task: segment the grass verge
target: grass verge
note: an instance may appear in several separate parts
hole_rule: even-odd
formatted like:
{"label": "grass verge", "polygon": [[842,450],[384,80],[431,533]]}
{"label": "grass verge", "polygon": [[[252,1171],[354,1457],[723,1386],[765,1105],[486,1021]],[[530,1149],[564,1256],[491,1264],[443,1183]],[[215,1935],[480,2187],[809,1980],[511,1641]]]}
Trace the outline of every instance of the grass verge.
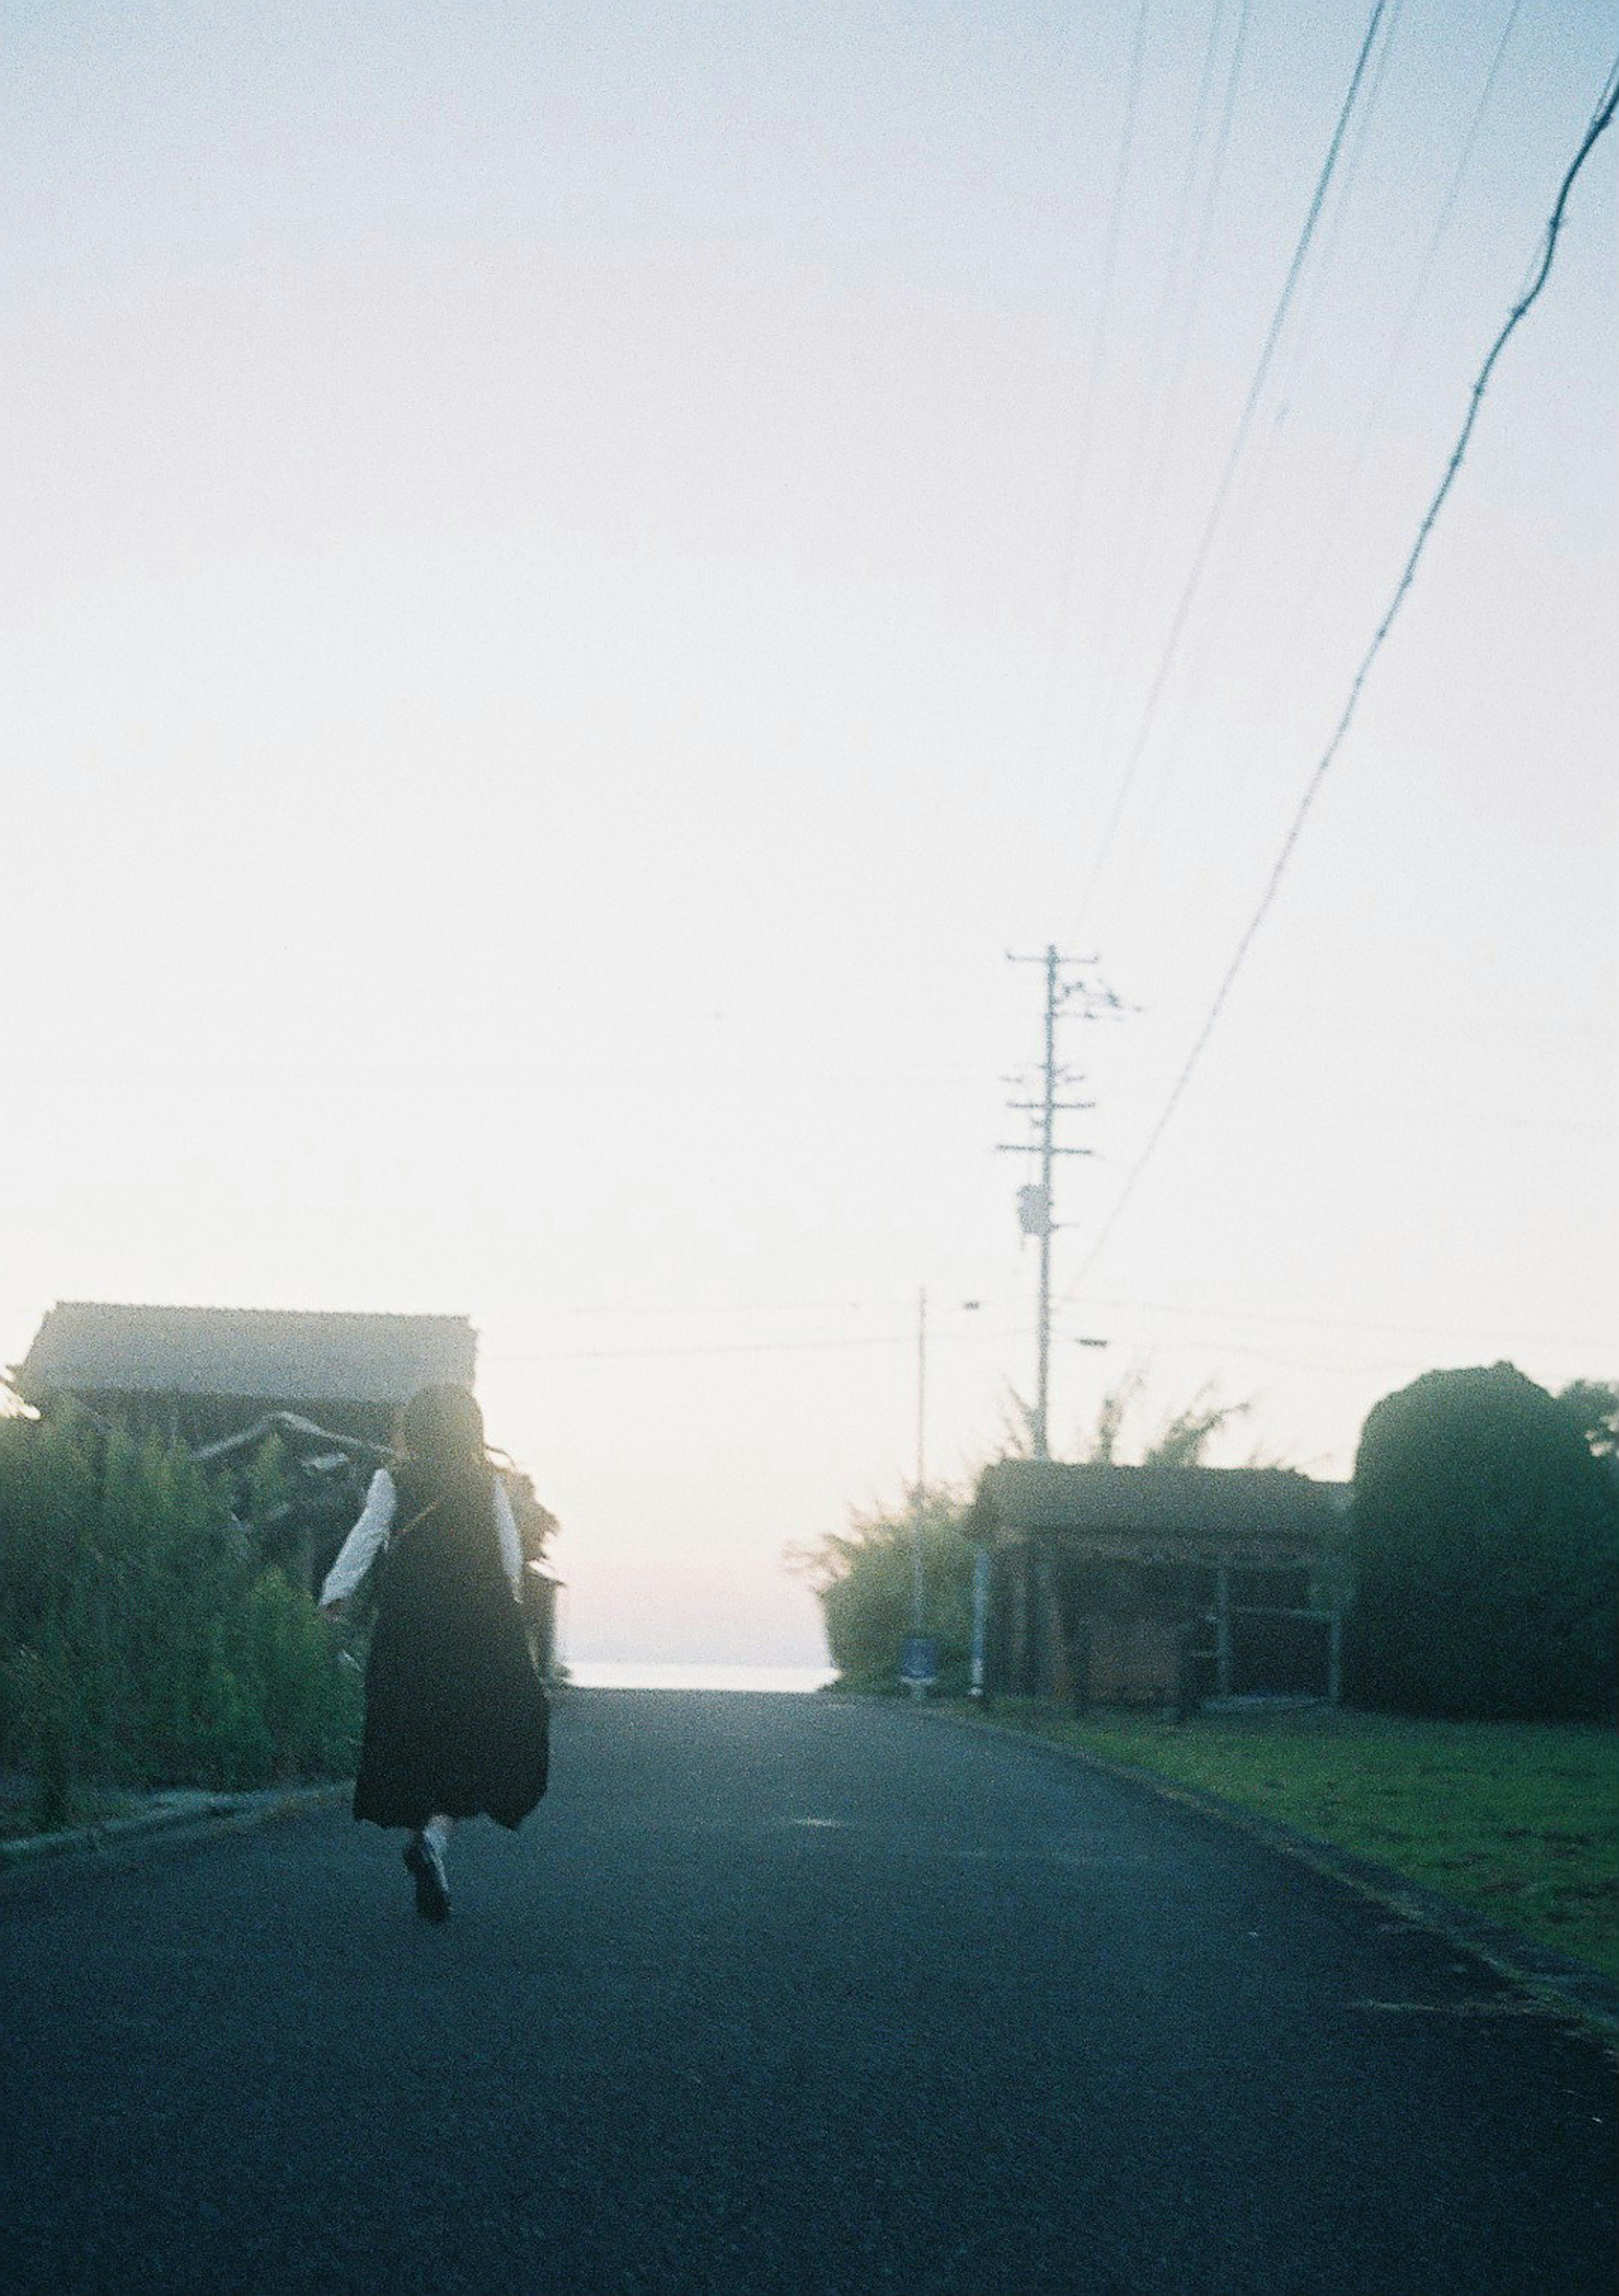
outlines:
{"label": "grass verge", "polygon": [[1619,1978],[1619,1731],[1592,1726],[1433,1722],[1321,1708],[1198,1717],[1183,1725],[1158,1716],[1104,1712],[1076,1720],[1032,1704],[1007,1702],[983,1718],[991,1726],[1010,1727],[1204,1790],[1395,1869],[1411,1880],[1513,1927],[1613,1977]]}

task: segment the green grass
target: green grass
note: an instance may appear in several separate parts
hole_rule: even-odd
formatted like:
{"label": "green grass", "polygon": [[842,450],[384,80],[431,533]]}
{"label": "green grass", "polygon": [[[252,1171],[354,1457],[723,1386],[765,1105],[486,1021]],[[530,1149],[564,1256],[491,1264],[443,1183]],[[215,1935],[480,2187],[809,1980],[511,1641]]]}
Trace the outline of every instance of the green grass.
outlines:
{"label": "green grass", "polygon": [[1010,1703],[985,1718],[1206,1790],[1384,1865],[1619,1978],[1619,1731],[1588,1726],[1429,1722],[1324,1709],[1200,1717],[1182,1726],[1157,1716],[1101,1712],[1081,1721]]}

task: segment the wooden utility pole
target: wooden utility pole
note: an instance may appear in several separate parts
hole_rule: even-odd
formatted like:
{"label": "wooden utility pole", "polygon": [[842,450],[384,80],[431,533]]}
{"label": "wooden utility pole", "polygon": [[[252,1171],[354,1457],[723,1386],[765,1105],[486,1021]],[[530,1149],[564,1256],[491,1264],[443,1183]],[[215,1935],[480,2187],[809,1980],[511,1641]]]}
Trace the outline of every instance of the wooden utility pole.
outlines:
{"label": "wooden utility pole", "polygon": [[917,1467],[912,1505],[912,1633],[919,1636],[923,1632],[925,1602],[922,1533],[926,1493],[926,1374],[927,1293],[925,1286],[919,1291],[917,1346]]}
{"label": "wooden utility pole", "polygon": [[1092,1154],[1092,1149],[1059,1144],[1055,1137],[1059,1113],[1093,1108],[1092,1102],[1058,1099],[1060,1085],[1077,1079],[1059,1066],[1057,1056],[1058,1022],[1063,1017],[1095,1018],[1121,1009],[1119,998],[1102,984],[1083,976],[1065,979],[1065,972],[1096,964],[1096,958],[1064,958],[1052,944],[1038,958],[1009,955],[1010,962],[1040,964],[1045,972],[1043,1087],[1039,1100],[1010,1102],[1010,1106],[1036,1117],[1036,1138],[1026,1143],[999,1144],[1005,1152],[1039,1155],[1040,1180],[1019,1189],[1019,1214],[1024,1234],[1037,1236],[1040,1247],[1036,1396],[1032,1432],[1035,1457],[1049,1458],[1049,1423],[1051,1290],[1051,1239],[1055,1230],[1053,1175],[1057,1157]]}

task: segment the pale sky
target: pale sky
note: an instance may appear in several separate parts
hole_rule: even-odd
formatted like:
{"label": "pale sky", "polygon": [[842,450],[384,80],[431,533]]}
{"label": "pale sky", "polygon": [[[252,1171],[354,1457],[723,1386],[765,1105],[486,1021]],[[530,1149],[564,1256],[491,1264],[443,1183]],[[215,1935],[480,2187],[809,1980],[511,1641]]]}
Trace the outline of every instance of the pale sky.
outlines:
{"label": "pale sky", "polygon": [[[575,1658],[816,1662],[817,1614],[781,1555],[903,1491],[916,1465],[916,1294],[929,1290],[928,1471],[961,1477],[998,1447],[1010,1386],[1033,1390],[1034,1260],[1018,1235],[1003,1074],[1037,1057],[1039,977],[1005,950],[1092,952],[1133,1014],[1067,1036],[1096,1111],[1070,1119],[1056,1273],[1067,1292],[1157,1118],[1339,709],[1619,45],[1614,7],[1590,0],[1394,4],[1115,836],[1105,832],[1370,11],[1370,0],[1001,0],[1001,5],[0,5],[1,734],[10,801],[0,909],[7,1007],[0,1359],[14,1360],[58,1297],[470,1314],[490,1424],[560,1515]],[[1503,359],[1459,486],[1226,1015],[1156,1155],[1059,1326],[1051,1432],[1069,1449],[1110,1382],[1141,1367],[1140,1439],[1206,1382],[1253,1408],[1228,1447],[1345,1475],[1367,1408],[1425,1368],[1509,1357],[1546,1384],[1619,1373],[1615,773],[1615,130],[1580,180],[1549,287]],[[1219,125],[1238,33],[1243,44],[1217,184]]]}

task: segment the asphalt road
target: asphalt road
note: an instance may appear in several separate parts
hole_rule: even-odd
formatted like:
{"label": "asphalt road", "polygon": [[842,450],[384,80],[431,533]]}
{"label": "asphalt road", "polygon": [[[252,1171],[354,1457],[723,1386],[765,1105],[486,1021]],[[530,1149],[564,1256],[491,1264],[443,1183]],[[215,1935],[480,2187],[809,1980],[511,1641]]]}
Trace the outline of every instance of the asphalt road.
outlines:
{"label": "asphalt road", "polygon": [[0,2291],[144,2296],[477,2291],[487,2296],[1609,2296],[1616,2283],[1614,2071],[1596,2042],[1537,2013],[1469,1957],[1217,1823],[1023,1742],[885,1708],[808,1699],[582,1692],[562,1705],[552,1795],[516,1840],[480,1824],[454,1845],[454,1915],[442,1930],[417,1920],[395,1837],[322,1813],[114,1866],[31,1874],[0,1890]]}

